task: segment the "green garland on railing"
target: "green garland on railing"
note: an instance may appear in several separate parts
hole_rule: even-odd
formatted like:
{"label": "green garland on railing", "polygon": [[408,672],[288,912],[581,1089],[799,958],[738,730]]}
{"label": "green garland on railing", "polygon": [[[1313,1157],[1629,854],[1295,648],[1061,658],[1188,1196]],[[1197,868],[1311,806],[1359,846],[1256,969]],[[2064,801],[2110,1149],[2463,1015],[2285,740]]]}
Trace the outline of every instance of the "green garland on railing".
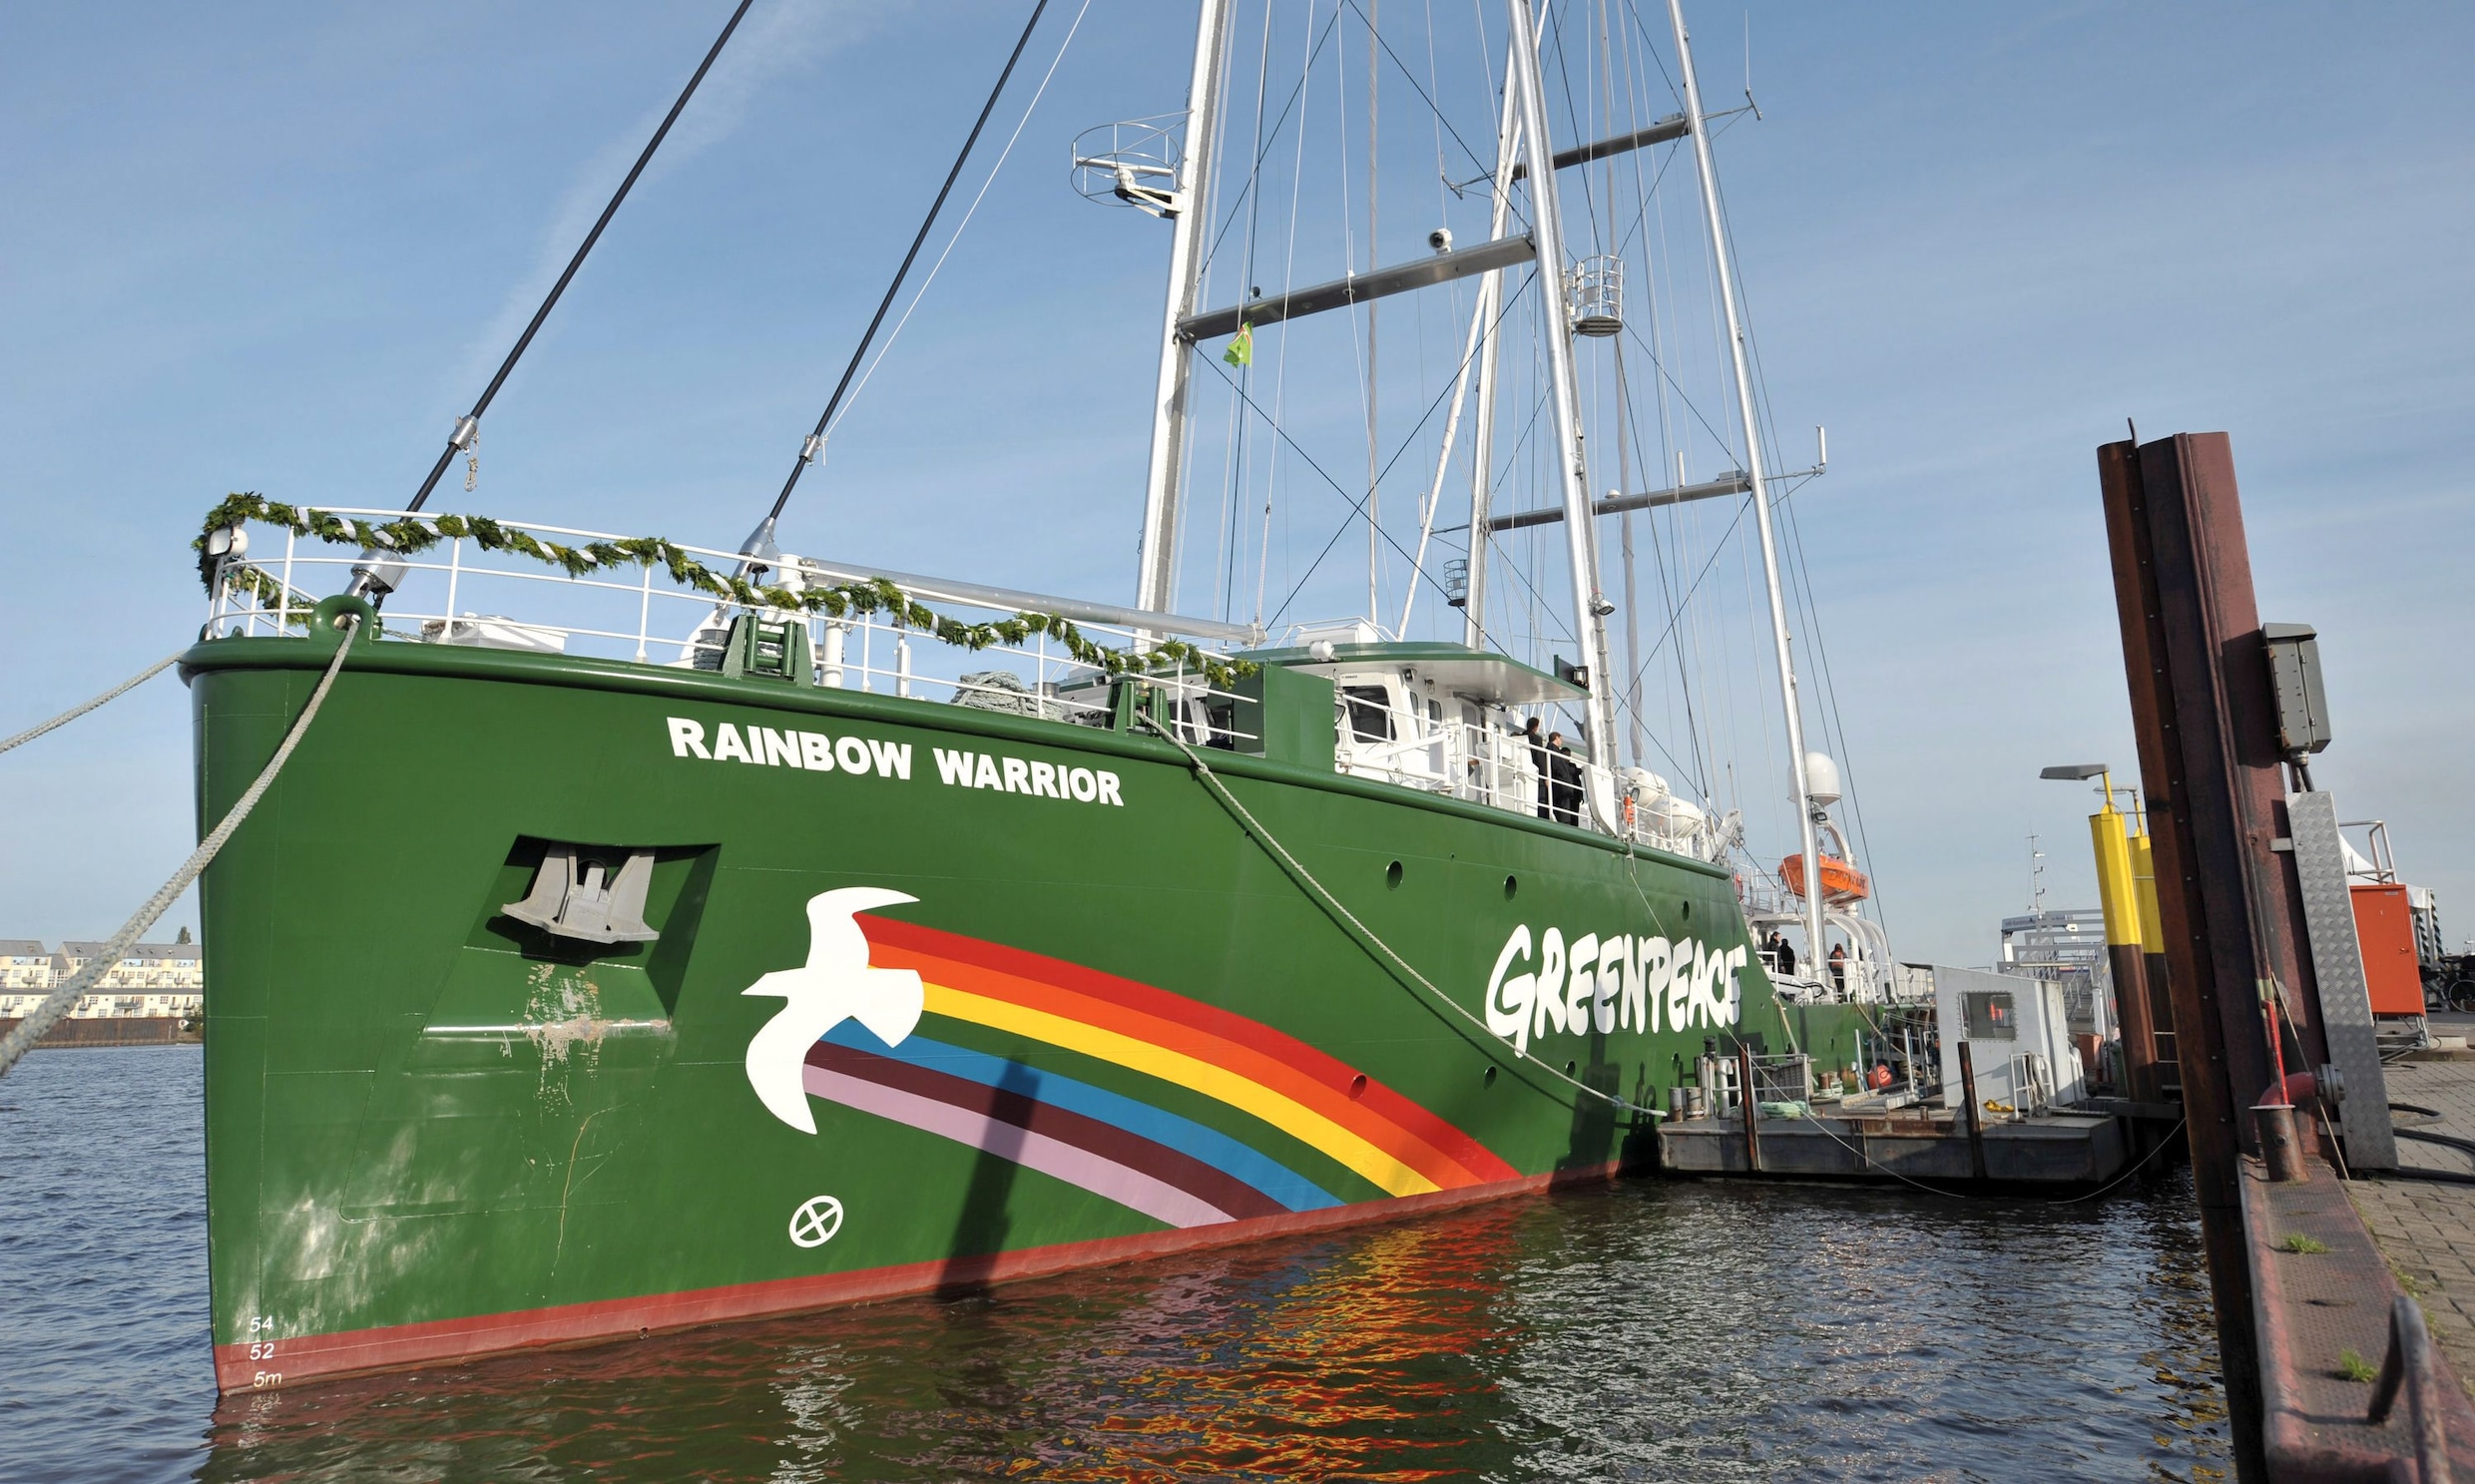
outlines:
{"label": "green garland on railing", "polygon": [[312,618],[317,601],[314,597],[287,589],[275,575],[260,568],[244,564],[233,567],[228,574],[229,586],[250,594],[263,610],[282,615],[284,624],[306,626]]}
{"label": "green garland on railing", "polygon": [[[656,537],[587,542],[576,547],[545,540],[483,516],[407,516],[376,522],[268,500],[253,492],[232,493],[209,513],[194,548],[201,553],[201,577],[212,587],[215,565],[204,557],[208,535],[225,527],[255,521],[325,542],[408,557],[425,552],[444,539],[471,539],[483,550],[513,552],[565,570],[572,577],[628,566],[664,569],[675,583],[739,606],[841,617],[885,613],[897,624],[975,653],[997,643],[1015,647],[1041,634],[1057,640],[1076,661],[1113,675],[1170,673],[1183,668],[1201,671],[1211,686],[1227,689],[1258,668],[1250,661],[1221,659],[1183,641],[1163,640],[1142,654],[1114,649],[1089,640],[1073,622],[1059,615],[1025,611],[996,622],[969,624],[936,614],[882,578],[813,587],[756,586],[738,576],[718,573],[672,542]],[[240,564],[231,569],[232,579],[271,605],[283,601],[282,585],[261,569]]]}

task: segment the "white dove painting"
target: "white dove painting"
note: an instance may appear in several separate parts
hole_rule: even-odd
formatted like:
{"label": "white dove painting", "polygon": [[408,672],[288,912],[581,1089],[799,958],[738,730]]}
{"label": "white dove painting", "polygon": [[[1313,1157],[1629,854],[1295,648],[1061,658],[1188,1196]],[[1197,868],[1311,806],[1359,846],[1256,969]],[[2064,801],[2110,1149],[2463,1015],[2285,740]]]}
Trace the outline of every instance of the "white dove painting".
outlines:
{"label": "white dove painting", "polygon": [[811,1135],[817,1132],[802,1081],[805,1056],[822,1036],[845,1019],[855,1019],[888,1045],[898,1044],[913,1031],[925,1006],[922,980],[916,970],[872,968],[867,939],[852,917],[858,913],[917,899],[882,887],[849,887],[820,893],[806,903],[811,938],[804,966],[767,973],[742,994],[780,996],[787,1002],[750,1040],[745,1055],[745,1072],[756,1097],[784,1124]]}

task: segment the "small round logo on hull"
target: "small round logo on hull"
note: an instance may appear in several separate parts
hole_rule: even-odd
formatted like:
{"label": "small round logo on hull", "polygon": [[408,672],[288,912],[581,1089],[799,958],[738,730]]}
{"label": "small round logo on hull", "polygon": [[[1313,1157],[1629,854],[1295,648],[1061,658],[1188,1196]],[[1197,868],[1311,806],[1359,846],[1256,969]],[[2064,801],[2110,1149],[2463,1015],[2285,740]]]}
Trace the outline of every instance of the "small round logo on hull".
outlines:
{"label": "small round logo on hull", "polygon": [[844,1209],[837,1199],[827,1196],[819,1196],[801,1204],[793,1213],[788,1226],[788,1235],[795,1245],[804,1248],[818,1247],[828,1241],[838,1233],[844,1218]]}

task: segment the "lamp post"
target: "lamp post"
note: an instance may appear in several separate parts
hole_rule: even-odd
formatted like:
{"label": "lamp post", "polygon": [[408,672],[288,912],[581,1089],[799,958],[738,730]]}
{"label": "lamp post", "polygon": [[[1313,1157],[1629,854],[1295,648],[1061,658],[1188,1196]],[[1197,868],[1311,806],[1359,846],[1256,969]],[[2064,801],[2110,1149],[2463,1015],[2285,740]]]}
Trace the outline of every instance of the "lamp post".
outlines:
{"label": "lamp post", "polygon": [[[2148,857],[2147,837],[2134,816],[2117,811],[2108,763],[2050,765],[2040,772],[2041,779],[2081,781],[2098,779],[2105,800],[2090,822],[2119,1025],[2122,1030],[2127,1091],[2135,1102],[2159,1101],[2155,1016],[2148,982],[2145,947],[2156,914],[2153,904],[2145,907],[2133,856]],[[2152,882],[2149,902],[2155,901]]]}

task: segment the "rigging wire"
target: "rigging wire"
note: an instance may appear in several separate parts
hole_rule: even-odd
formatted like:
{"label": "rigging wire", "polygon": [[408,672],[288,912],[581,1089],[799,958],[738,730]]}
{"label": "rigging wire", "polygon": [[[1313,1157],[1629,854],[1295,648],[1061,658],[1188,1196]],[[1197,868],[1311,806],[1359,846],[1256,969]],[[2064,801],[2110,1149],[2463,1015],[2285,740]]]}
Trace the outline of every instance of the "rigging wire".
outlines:
{"label": "rigging wire", "polygon": [[[1276,143],[1291,111],[1297,106],[1316,59],[1333,34],[1340,13],[1338,6],[1315,40],[1279,118],[1275,120],[1267,136],[1261,136],[1261,146],[1248,168],[1247,193],[1254,191],[1259,183],[1260,168],[1271,144]],[[1214,260],[1231,227],[1235,225],[1244,203],[1242,199],[1232,203],[1212,242],[1203,251],[1202,262],[1206,271]]]}
{"label": "rigging wire", "polygon": [[[1810,565],[1791,497],[1800,484],[1789,489],[1777,503],[1786,510],[1795,575],[1791,589],[1800,588],[1799,599],[1821,686],[1820,707],[1826,737],[1835,735],[1846,800],[1862,851],[1869,860],[1873,854],[1846,741],[1843,712],[1839,704],[1819,620],[1818,600],[1812,591]],[[1756,389],[1756,401],[1774,448],[1779,445],[1774,410],[1751,322],[1749,301],[1742,303],[1746,346]],[[1875,916],[1887,934],[1887,913],[1877,884],[1870,898]],[[1724,188],[1719,192],[1721,212],[1726,218],[1727,204]],[[1736,271],[1740,285],[1743,278],[1739,260]],[[1735,240],[1732,231],[1729,236],[1732,251]]]}
{"label": "rigging wire", "polygon": [[[1267,585],[1269,551],[1273,512],[1282,477],[1281,459],[1286,443],[1276,440],[1267,468],[1253,617],[1255,625],[1261,628]],[[1297,233],[1304,182],[1303,159],[1307,127],[1301,114],[1290,173],[1291,191],[1282,269],[1283,288],[1294,283]],[[1273,402],[1275,417],[1285,414],[1287,336],[1282,334],[1276,354]],[[1338,21],[1339,7],[1335,5],[1334,15],[1301,64],[1300,90],[1322,45]],[[1284,540],[1284,577],[1288,566],[1288,543]],[[1284,518],[1283,535],[1289,530]]]}
{"label": "rigging wire", "polygon": [[[1261,417],[1274,434],[1352,507],[1352,516],[1362,518],[1366,512],[1366,498],[1352,495],[1298,444],[1277,421],[1229,377],[1216,363],[1212,367],[1248,408]],[[1424,413],[1378,472],[1378,479],[1398,463],[1450,394],[1448,390],[1430,401]],[[1293,586],[1269,622],[1276,623],[1312,575],[1322,559],[1356,520],[1344,521],[1307,570]],[[1536,276],[1535,269],[1528,280],[1507,297],[1505,309],[1499,312],[1497,323]],[[1404,558],[1411,556],[1390,534],[1373,525],[1383,541]],[[1420,578],[1442,595],[1444,590],[1433,577],[1421,573]]]}
{"label": "rigging wire", "polygon": [[1673,635],[1684,612],[1725,551],[1730,539],[1741,524],[1744,516],[1751,508],[1751,496],[1747,494],[1739,504],[1734,517],[1727,531],[1723,532],[1692,586],[1687,591],[1669,625],[1644,659],[1644,665],[1655,659],[1669,637]]}
{"label": "rigging wire", "polygon": [[[1659,161],[1656,172],[1645,178],[1641,151],[1631,152],[1630,164],[1637,207],[1634,221],[1620,238],[1616,251],[1622,256],[1639,239],[1646,261],[1645,300],[1651,320],[1651,352],[1659,435],[1659,465],[1663,471],[1672,464],[1675,442],[1668,375],[1660,351],[1667,321],[1661,305],[1661,269],[1666,268],[1672,280],[1673,261],[1665,249],[1665,215],[1659,216],[1660,249],[1654,258],[1646,234],[1653,202],[1663,202],[1660,192],[1667,172],[1682,152],[1672,146]],[[1695,784],[1703,798],[1709,799],[1709,765],[1691,675],[1681,645],[1677,652],[1677,690],[1696,766]],[[1678,539],[1679,512],[1671,511],[1666,520],[1648,522],[1662,596],[1673,613],[1676,602],[1676,564],[1669,560],[1670,541]],[[1624,48],[1626,94],[1631,121],[1638,123],[1649,115],[1633,36],[1627,33]],[[1638,691],[1643,666],[1637,632],[1629,639],[1628,663],[1636,668],[1629,688]],[[1634,446],[1644,447],[1628,380],[1624,387],[1624,415],[1632,425]]]}
{"label": "rigging wire", "polygon": [[888,355],[975,216],[977,211],[1000,174],[1063,61],[1092,2],[1084,0],[1062,44],[998,158],[935,260],[872,358],[833,417],[833,426],[826,429],[827,436],[847,418],[852,406]]}
{"label": "rigging wire", "polygon": [[[1225,476],[1224,509],[1219,535],[1225,549],[1216,563],[1219,592],[1218,617],[1227,621],[1236,590],[1241,544],[1241,494],[1251,493],[1248,481],[1250,444],[1242,409],[1232,404],[1229,436],[1232,448]],[[1274,7],[1265,6],[1258,48],[1257,85],[1254,102],[1254,159],[1259,161],[1265,154],[1265,111]],[[1243,198],[1247,227],[1240,265],[1240,298],[1250,293],[1258,249],[1261,195],[1250,171]],[[1240,369],[1240,382],[1252,382],[1251,357]]]}
{"label": "rigging wire", "polygon": [[408,513],[420,511],[453,460],[477,438],[478,423],[657,151],[748,9],[752,0],[742,0],[727,23],[550,290],[469,412],[456,425],[442,453],[406,509]]}
{"label": "rigging wire", "polygon": [[[1225,15],[1212,89],[1224,104],[1214,110],[1213,133],[1206,158],[1220,159],[1228,138],[1233,110],[1226,106],[1229,82],[1235,70],[1236,52],[1229,42]],[[1184,555],[1195,521],[1179,519],[1169,527],[1168,590],[1163,607],[1173,610],[1179,606]],[[1173,474],[1176,489],[1187,490],[1198,488],[1192,474],[1200,454],[1198,439],[1179,439],[1178,465]],[[1194,183],[1191,199],[1181,208],[1208,214],[1212,181],[1208,173]],[[1238,451],[1235,438],[1224,438],[1223,489],[1234,471]],[[1201,262],[1195,290],[1208,299],[1217,263]],[[1229,424],[1233,430],[1240,426],[1240,419],[1233,407]],[[1217,517],[1213,526],[1217,541],[1223,526]],[[1181,137],[1181,153],[1188,141]]]}
{"label": "rigging wire", "polygon": [[[1563,101],[1569,125],[1576,143],[1587,142],[1588,134],[1576,112],[1576,93],[1571,81],[1569,61],[1561,22],[1564,10],[1552,7],[1549,12],[1549,26],[1560,78],[1563,84]],[[1586,214],[1590,223],[1592,244],[1594,247],[1603,246],[1602,228],[1595,195],[1591,189],[1588,170],[1580,171]]]}
{"label": "rigging wire", "polygon": [[[1686,710],[1687,730],[1695,764],[1688,776],[1704,799],[1711,797],[1708,763],[1703,749],[1690,683],[1680,646],[1678,653],[1679,684]],[[1618,368],[1618,390],[1621,414],[1631,427],[1633,443],[1640,444],[1639,428],[1619,349]],[[1651,662],[1639,655],[1638,633],[1630,637],[1627,659],[1633,670],[1626,689],[1629,697],[1638,696],[1639,685]],[[1672,615],[1678,606],[1664,549],[1658,541],[1654,525],[1653,546],[1662,592],[1668,599]],[[1630,705],[1638,721],[1646,723],[1637,700]],[[1647,729],[1656,740],[1657,729]]]}
{"label": "rigging wire", "polygon": [[[1474,167],[1491,177],[1494,169],[1493,162],[1480,159],[1427,90],[1380,34],[1373,21],[1355,0],[1343,0],[1350,10],[1357,11],[1370,36],[1417,93],[1443,130],[1451,134],[1455,142],[1471,160]],[[1430,20],[1429,36],[1431,65],[1432,28]]]}
{"label": "rigging wire", "polygon": [[[1702,799],[1710,799],[1710,769],[1691,676],[1680,645],[1676,653],[1678,693],[1684,705],[1686,729],[1695,765],[1693,780]],[[1669,464],[1674,440],[1668,401],[1668,374],[1655,355],[1665,323],[1659,304],[1659,279],[1655,270],[1646,274],[1659,416],[1661,466]],[[1630,163],[1639,211],[1617,247],[1620,256],[1647,226],[1651,202],[1657,199],[1667,171],[1682,152],[1672,146],[1647,181],[1642,168],[1642,152],[1633,152]],[[1673,571],[1659,521],[1649,522],[1661,592],[1673,610],[1676,601]],[[1637,122],[1648,113],[1641,91],[1635,49],[1628,40],[1625,50],[1626,93],[1631,119]],[[1642,446],[1640,430],[1619,350],[1620,391],[1625,419],[1631,425],[1635,447]],[[1638,695],[1642,670],[1638,634],[1630,629],[1628,661],[1636,667],[1628,690]],[[1666,264],[1663,213],[1661,214],[1662,264]],[[1677,517],[1672,511],[1668,525],[1673,526]],[[1610,185],[1611,210],[1615,189]]]}
{"label": "rigging wire", "polygon": [[1733,451],[1726,435],[1713,425],[1693,398],[1675,378],[1655,347],[1641,338],[1640,334],[1628,321],[1625,330],[1651,359],[1655,371],[1715,441],[1719,442],[1723,450],[1733,456]]}
{"label": "rigging wire", "polygon": [[[899,289],[921,248],[1050,1],[1039,0],[962,146],[841,376],[758,531],[764,534],[779,518],[806,467],[820,456],[827,431]],[[750,548],[759,543],[751,537]]]}

